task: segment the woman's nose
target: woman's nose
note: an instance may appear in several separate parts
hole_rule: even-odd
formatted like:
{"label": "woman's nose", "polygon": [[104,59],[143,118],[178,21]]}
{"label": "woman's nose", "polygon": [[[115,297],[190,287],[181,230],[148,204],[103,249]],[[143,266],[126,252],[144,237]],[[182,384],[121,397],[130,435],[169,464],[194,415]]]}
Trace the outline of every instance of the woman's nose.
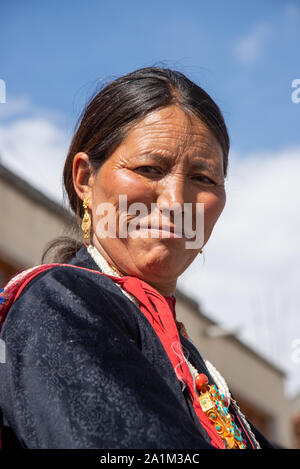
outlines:
{"label": "woman's nose", "polygon": [[171,207],[179,207],[182,209],[184,206],[184,178],[177,175],[173,175],[175,176],[170,176],[159,182],[159,186],[157,189],[157,198],[156,202],[157,206],[161,209],[167,209]]}

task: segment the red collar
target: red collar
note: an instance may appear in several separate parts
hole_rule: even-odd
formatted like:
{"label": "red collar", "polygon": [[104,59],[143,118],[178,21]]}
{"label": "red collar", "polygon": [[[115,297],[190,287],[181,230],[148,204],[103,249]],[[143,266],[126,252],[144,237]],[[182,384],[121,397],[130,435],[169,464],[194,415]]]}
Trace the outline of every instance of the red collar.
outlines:
{"label": "red collar", "polygon": [[165,298],[168,304],[173,315],[174,320],[176,321],[176,312],[175,308],[176,304],[176,300],[175,296],[166,296],[163,298]]}

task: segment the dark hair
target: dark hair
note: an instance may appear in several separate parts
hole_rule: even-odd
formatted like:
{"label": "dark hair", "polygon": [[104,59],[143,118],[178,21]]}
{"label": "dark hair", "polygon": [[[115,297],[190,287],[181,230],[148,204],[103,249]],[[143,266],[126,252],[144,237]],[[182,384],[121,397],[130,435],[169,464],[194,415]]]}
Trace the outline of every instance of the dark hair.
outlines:
{"label": "dark hair", "polygon": [[[220,109],[210,96],[200,87],[190,80],[181,72],[159,67],[149,67],[140,69],[114,80],[94,96],[87,105],[80,117],[64,166],[63,176],[65,189],[72,209],[79,220],[83,215],[82,201],[78,197],[74,188],[72,171],[74,155],[79,152],[88,153],[90,164],[96,172],[101,165],[124,139],[129,129],[132,125],[152,111],[176,104],[188,114],[193,114],[206,124],[215,136],[223,151],[223,166],[225,178],[227,174],[228,157],[230,142],[225,122]],[[78,249],[78,240],[73,251],[69,249],[64,258],[65,263]]]}

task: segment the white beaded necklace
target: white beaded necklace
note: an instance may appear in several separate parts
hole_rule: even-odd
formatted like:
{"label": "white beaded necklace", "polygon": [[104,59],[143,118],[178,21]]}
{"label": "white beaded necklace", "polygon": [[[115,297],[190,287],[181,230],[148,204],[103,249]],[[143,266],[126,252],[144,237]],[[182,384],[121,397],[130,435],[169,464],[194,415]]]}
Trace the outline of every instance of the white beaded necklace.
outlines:
{"label": "white beaded necklace", "polygon": [[[207,360],[204,360],[206,366],[218,389],[220,394],[225,396],[229,406],[231,400],[236,408],[255,444],[256,448],[261,448],[255,437],[246,418],[238,406],[235,400],[232,399],[228,386],[225,380],[218,370]],[[88,252],[94,261],[103,273],[106,274],[118,277],[122,277],[119,271],[111,266],[94,246],[89,245],[87,249]],[[195,389],[196,389],[195,382],[195,378],[199,373],[197,369],[190,363],[188,359],[184,355],[184,358],[187,364],[193,379]],[[124,290],[118,283],[117,285],[121,290],[123,294],[127,297],[139,308],[139,303],[135,297],[129,293]],[[198,350],[194,343],[193,346]],[[199,350],[198,352],[201,356]]]}
{"label": "white beaded necklace", "polygon": [[[120,273],[114,268],[108,264],[108,263],[105,259],[95,247],[91,245],[89,245],[87,249],[88,252],[94,261],[98,266],[103,273],[117,277],[121,277]],[[120,288],[124,295],[130,299],[132,301],[139,307],[139,303],[134,296],[127,292],[117,283],[115,284]]]}

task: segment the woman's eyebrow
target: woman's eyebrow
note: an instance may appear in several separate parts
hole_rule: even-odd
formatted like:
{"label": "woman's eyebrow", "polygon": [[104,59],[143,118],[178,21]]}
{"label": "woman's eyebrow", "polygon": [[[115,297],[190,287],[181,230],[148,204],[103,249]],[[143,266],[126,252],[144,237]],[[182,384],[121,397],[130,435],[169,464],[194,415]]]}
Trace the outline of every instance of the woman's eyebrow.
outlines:
{"label": "woman's eyebrow", "polygon": [[166,156],[161,155],[163,154],[156,153],[149,151],[149,152],[142,154],[139,155],[140,160],[141,159],[145,158],[150,157],[154,160],[155,160],[160,163],[165,163],[169,161],[169,158]]}
{"label": "woman's eyebrow", "polygon": [[[202,158],[193,158],[191,161],[191,166],[201,169],[207,170],[216,174],[218,174],[220,170],[220,168],[214,163],[206,159]],[[151,151],[146,153],[139,155],[139,159],[141,159],[149,157],[159,163],[164,164],[168,163],[171,159],[167,156],[163,156],[162,154],[154,152],[152,153]]]}
{"label": "woman's eyebrow", "polygon": [[191,163],[191,166],[197,167],[201,169],[205,169],[214,172],[218,170],[218,169],[217,165],[207,160],[201,159],[193,159]]}

